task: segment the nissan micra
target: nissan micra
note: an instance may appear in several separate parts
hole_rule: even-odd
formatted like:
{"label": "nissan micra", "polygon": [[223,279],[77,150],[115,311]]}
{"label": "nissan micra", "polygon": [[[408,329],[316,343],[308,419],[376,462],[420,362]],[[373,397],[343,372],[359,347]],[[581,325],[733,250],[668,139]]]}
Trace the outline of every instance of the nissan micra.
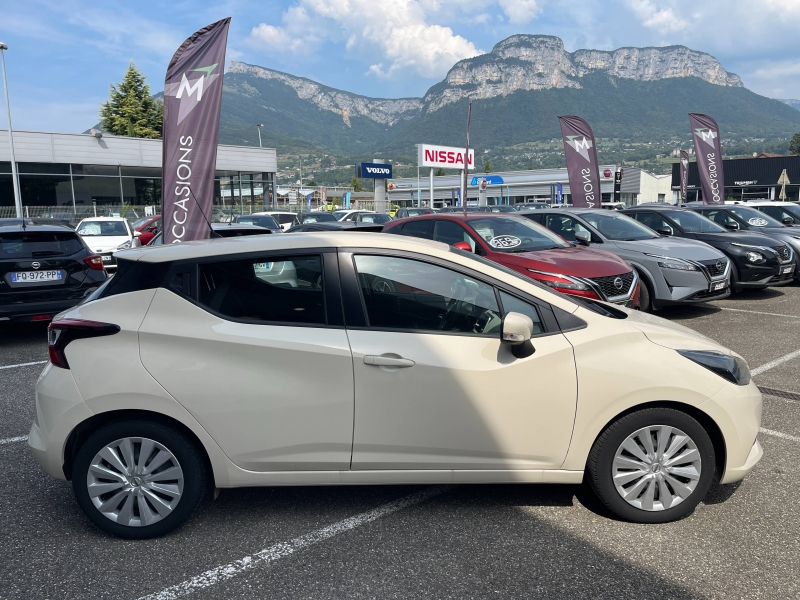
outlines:
{"label": "nissan micra", "polygon": [[36,384],[36,416],[28,439],[33,452],[50,476],[71,481],[78,504],[98,527],[124,538],[151,538],[183,524],[210,489],[246,486],[478,483],[586,483],[613,513],[632,522],[661,523],[689,516],[715,480],[727,485],[744,477],[764,454],[756,439],[763,400],[743,358],[696,332],[652,316],[602,303],[564,296],[495,263],[434,241],[371,233],[323,232],[284,236],[255,236],[119,251],[117,275],[80,305],[58,316],[49,327],[50,360]]}

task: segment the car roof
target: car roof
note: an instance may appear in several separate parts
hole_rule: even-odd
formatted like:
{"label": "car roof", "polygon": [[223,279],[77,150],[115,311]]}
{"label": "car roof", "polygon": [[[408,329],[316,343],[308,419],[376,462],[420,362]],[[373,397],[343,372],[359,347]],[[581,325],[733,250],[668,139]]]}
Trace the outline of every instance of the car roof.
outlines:
{"label": "car roof", "polygon": [[610,214],[621,211],[610,211],[599,208],[552,208],[530,211],[518,211],[517,214],[534,214],[539,215],[557,212],[566,212],[572,214],[587,214],[591,213]]}
{"label": "car roof", "polygon": [[[65,225],[49,224],[43,224],[27,223],[24,228],[24,231],[57,232],[63,232],[65,231],[73,233],[77,236],[78,235],[72,228]],[[18,219],[14,219],[15,223],[3,222],[0,219],[0,228],[4,231],[23,231],[23,227]]]}
{"label": "car roof", "polygon": [[211,223],[211,227],[214,231],[218,230],[229,229],[251,230],[255,229],[260,230],[266,229],[257,225],[242,223]]}

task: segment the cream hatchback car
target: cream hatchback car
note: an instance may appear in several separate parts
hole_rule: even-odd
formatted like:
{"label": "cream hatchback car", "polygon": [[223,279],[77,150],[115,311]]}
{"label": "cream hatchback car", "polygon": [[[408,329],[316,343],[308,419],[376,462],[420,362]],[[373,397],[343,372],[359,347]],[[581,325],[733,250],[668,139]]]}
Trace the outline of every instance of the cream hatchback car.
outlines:
{"label": "cream hatchback car", "polygon": [[[28,441],[37,459],[54,478],[71,480],[78,503],[95,524],[119,537],[146,538],[162,535],[185,521],[212,487],[385,484],[586,482],[609,509],[624,519],[646,523],[668,522],[690,514],[717,478],[724,484],[742,479],[764,454],[757,440],[762,401],[744,359],[706,337],[656,317],[564,296],[496,264],[439,243],[384,234],[323,232],[286,236],[256,236],[120,251],[118,274],[82,304],[60,315],[49,328],[50,360],[36,384],[36,416]],[[291,283],[272,277],[274,264],[293,273]]]}

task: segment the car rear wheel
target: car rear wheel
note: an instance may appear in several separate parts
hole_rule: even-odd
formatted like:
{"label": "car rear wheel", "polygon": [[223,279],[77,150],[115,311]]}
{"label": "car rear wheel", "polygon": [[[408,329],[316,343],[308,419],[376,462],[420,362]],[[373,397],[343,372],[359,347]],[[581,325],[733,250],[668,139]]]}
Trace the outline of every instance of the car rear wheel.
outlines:
{"label": "car rear wheel", "polygon": [[169,532],[187,520],[204,496],[207,485],[207,470],[205,461],[195,445],[182,433],[164,425],[147,421],[136,420],[108,424],[92,434],[79,450],[74,463],[72,483],[77,502],[89,518],[102,529],[119,537],[131,539],[153,538]]}
{"label": "car rear wheel", "polygon": [[630,521],[644,523],[663,523],[678,520],[688,516],[705,496],[713,481],[716,468],[714,447],[708,434],[699,422],[685,413],[668,408],[651,408],[626,415],[607,428],[599,437],[592,448],[587,465],[589,485],[602,503],[617,516]]}

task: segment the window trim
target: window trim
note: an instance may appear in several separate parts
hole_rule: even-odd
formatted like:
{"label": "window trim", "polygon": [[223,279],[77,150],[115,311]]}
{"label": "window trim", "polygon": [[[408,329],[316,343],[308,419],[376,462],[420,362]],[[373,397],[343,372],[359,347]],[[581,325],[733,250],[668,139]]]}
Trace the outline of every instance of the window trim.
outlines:
{"label": "window trim", "polygon": [[[299,249],[274,250],[212,256],[176,261],[167,272],[159,287],[177,295],[204,311],[226,321],[250,325],[267,326],[315,328],[324,329],[344,329],[344,320],[342,310],[341,288],[338,273],[338,259],[335,248],[305,248]],[[199,267],[204,264],[269,258],[270,257],[310,256],[319,255],[322,263],[325,323],[302,323],[279,321],[266,321],[235,318],[216,311],[199,302]],[[191,279],[191,295],[181,294],[170,287],[170,283],[176,275],[189,272]]]}
{"label": "window trim", "polygon": [[355,255],[374,255],[408,259],[426,263],[453,271],[493,287],[500,310],[504,307],[499,299],[499,289],[525,303],[534,305],[539,313],[543,329],[541,333],[532,335],[532,339],[562,333],[550,304],[517,288],[472,269],[435,257],[414,252],[387,249],[365,248],[339,248],[339,259],[342,288],[342,297],[345,309],[345,329],[406,333],[475,337],[492,339],[500,336],[493,334],[483,334],[429,330],[373,327],[368,325],[367,312],[355,264]]}

